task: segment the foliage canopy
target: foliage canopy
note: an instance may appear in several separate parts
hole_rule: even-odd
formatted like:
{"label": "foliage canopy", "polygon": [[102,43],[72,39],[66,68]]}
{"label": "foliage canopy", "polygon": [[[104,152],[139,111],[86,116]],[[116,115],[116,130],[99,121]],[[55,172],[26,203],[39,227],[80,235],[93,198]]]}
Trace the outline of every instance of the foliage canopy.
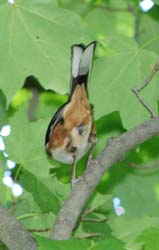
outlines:
{"label": "foliage canopy", "polygon": [[[70,191],[69,181],[71,169],[70,165],[64,165],[48,160],[44,151],[44,138],[48,122],[56,110],[66,99],[69,91],[70,71],[70,47],[75,43],[82,43],[86,44],[94,40],[98,40],[89,86],[89,93],[90,99],[93,104],[99,142],[95,151],[96,155],[105,144],[106,138],[117,135],[148,119],[149,115],[133,94],[131,88],[138,86],[144,81],[158,59],[159,49],[159,1],[155,0],[153,8],[145,14],[141,9],[137,0],[87,0],[81,1],[65,0],[15,0],[13,4],[6,0],[0,0],[0,29],[1,33],[0,46],[0,128],[9,123],[11,127],[11,135],[4,138],[8,157],[4,157],[4,152],[0,150],[0,173],[1,181],[7,171],[7,159],[15,161],[17,166],[11,170],[12,178],[23,187],[24,191],[20,197],[13,197],[11,190],[0,181],[0,202],[12,210],[14,214],[28,230],[32,230],[41,250],[54,248],[59,249],[90,249],[143,250],[155,250],[158,245],[159,227],[159,172],[158,168],[159,164],[159,136],[144,143],[127,154],[122,162],[114,165],[104,176],[88,202],[87,206],[96,211],[89,216],[95,218],[108,218],[107,222],[98,223],[86,222],[81,221],[74,232],[73,239],[61,242],[53,241],[46,239],[50,231],[40,229],[47,229],[51,227],[59,210]],[[159,90],[159,75],[156,74],[150,84],[142,91],[142,95],[153,109],[158,113]],[[74,239],[80,235],[89,234],[97,232],[102,233],[102,237],[80,240]],[[116,196],[120,202],[119,206],[123,209],[123,214],[119,216],[117,207],[113,206],[113,200]],[[84,168],[86,157],[78,163],[77,175],[81,174]],[[37,93],[39,101],[34,102]],[[131,169],[130,165],[136,167]]]}

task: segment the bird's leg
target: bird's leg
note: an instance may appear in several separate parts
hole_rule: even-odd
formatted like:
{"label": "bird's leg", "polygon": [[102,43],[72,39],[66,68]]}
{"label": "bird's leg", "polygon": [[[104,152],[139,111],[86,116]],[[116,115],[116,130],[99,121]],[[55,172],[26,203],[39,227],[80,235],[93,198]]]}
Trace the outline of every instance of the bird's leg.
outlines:
{"label": "bird's leg", "polygon": [[73,160],[74,158],[72,168],[71,178],[71,182],[72,190],[76,181],[76,168],[77,160],[78,152],[76,148],[73,155]]}
{"label": "bird's leg", "polygon": [[95,147],[97,143],[97,138],[95,134],[91,134],[90,139],[89,137],[90,144],[91,142],[91,147],[90,148],[88,157],[87,162],[87,169],[92,161],[92,157]]}

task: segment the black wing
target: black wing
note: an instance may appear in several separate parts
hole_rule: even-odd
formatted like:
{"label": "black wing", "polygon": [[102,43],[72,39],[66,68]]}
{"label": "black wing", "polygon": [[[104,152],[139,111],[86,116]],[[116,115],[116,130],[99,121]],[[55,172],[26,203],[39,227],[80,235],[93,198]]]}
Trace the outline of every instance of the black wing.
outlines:
{"label": "black wing", "polygon": [[56,112],[50,122],[48,126],[45,138],[45,145],[49,142],[50,136],[50,135],[55,127],[58,123],[63,121],[63,113],[64,107],[65,107],[67,103],[64,103]]}

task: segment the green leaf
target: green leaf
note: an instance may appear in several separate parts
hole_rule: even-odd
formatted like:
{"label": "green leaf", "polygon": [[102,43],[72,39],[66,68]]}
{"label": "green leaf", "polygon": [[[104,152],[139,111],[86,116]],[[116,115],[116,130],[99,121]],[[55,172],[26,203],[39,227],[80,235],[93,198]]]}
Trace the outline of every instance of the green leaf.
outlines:
{"label": "green leaf", "polygon": [[40,178],[38,178],[32,174],[25,170],[26,171],[22,171],[22,173],[20,176],[20,182],[24,188],[28,191],[33,194],[34,199],[40,208],[41,210],[41,212],[46,213],[52,212],[55,214],[57,214],[59,210],[60,206],[59,200],[58,199],[54,192],[54,190],[49,189],[46,184],[47,180],[45,181],[44,179]]}
{"label": "green leaf", "polygon": [[86,2],[81,1],[67,0],[58,0],[59,5],[63,8],[68,9],[82,16],[83,16],[89,11],[90,7],[90,5],[85,3]]}
{"label": "green leaf", "polygon": [[40,235],[44,236],[49,237],[50,233],[50,232],[52,228],[53,223],[55,223],[55,219],[56,219],[53,213],[42,213],[35,211],[35,213],[33,214],[25,214],[22,216],[18,218],[21,224],[27,229],[33,232],[37,232],[38,235]]}
{"label": "green leaf", "polygon": [[[86,218],[86,220],[81,220],[80,225],[81,223],[80,227],[75,233],[77,236],[82,233],[83,234],[88,234],[97,233],[101,234],[100,240],[101,239],[105,239],[105,237],[109,237],[111,233],[111,231],[110,227],[107,223],[107,213],[109,217],[109,210],[111,209],[112,201],[112,196],[107,194],[104,195],[99,193],[96,191],[95,191],[88,202],[87,206],[86,207],[86,212],[88,208],[88,215],[87,213],[85,214],[83,213],[84,218]],[[95,220],[102,220],[101,222],[95,221],[91,221],[92,219]],[[97,237],[93,238],[96,240],[99,238]],[[105,210],[101,209],[105,206]]]}
{"label": "green leaf", "polygon": [[31,123],[27,120],[26,111],[23,106],[18,112],[17,111],[14,115],[10,120],[11,130],[11,135],[5,138],[6,145],[6,149],[9,155],[10,159],[11,159],[25,168],[30,172],[36,175],[36,176],[47,177],[49,176],[49,170],[51,167],[45,153],[44,142],[45,135],[49,120],[39,120],[35,122]]}
{"label": "green leaf", "polygon": [[118,136],[120,134],[125,131],[122,125],[122,123],[119,112],[115,112],[108,114],[104,116],[103,116],[94,123],[96,123],[96,127],[97,133],[98,143],[96,144],[95,151],[95,155],[99,154],[104,147],[107,140],[109,138]]}
{"label": "green leaf", "polygon": [[[159,164],[159,156],[158,152],[159,138],[158,136],[156,136],[141,144],[139,148],[138,147],[140,159],[142,160],[142,163],[149,166],[149,162],[153,161]],[[147,170],[150,169],[151,171],[151,164],[149,169],[147,166]],[[136,155],[138,154],[136,151]],[[153,168],[152,169],[153,171]]]}
{"label": "green leaf", "polygon": [[[159,164],[158,157],[158,137],[149,140],[127,155],[124,161],[130,163],[136,162],[136,168],[131,167],[125,163],[115,164],[106,174],[103,178],[102,182],[98,185],[98,191],[108,194],[108,193],[120,199],[120,203],[119,205],[123,207],[125,211],[124,215],[118,216],[116,213],[116,211],[113,206],[113,199],[111,208],[108,211],[108,204],[104,204],[100,210],[101,211],[107,211],[108,224],[112,230],[113,234],[126,242],[129,250],[129,248],[134,250],[139,249],[136,243],[133,243],[138,235],[139,235],[146,229],[150,227],[155,227],[159,228],[158,208],[159,204],[158,168]],[[156,164],[156,168],[152,168],[154,164]],[[151,167],[151,161],[153,165]]]}
{"label": "green leaf", "polygon": [[35,200],[40,207],[42,212],[48,212],[52,211],[57,214],[60,206],[59,200],[62,202],[70,191],[70,184],[66,185],[59,183],[55,177],[50,180],[51,176],[49,174],[50,169],[52,166],[49,162],[45,153],[44,143],[44,139],[46,131],[48,124],[48,120],[39,120],[35,122],[30,123],[27,119],[25,114],[26,112],[24,107],[17,111],[10,121],[11,129],[11,135],[5,139],[6,143],[6,149],[9,155],[10,159],[14,160],[21,167],[17,171],[16,176],[21,168],[24,168],[21,175],[21,182],[24,188],[33,194]]}
{"label": "green leaf", "polygon": [[98,249],[103,250],[107,249],[112,250],[125,250],[124,244],[125,246],[124,242],[123,242],[120,240],[114,237],[107,237],[107,239],[105,240],[103,240],[97,243],[91,250],[100,250]]}
{"label": "green leaf", "polygon": [[[144,121],[149,118],[149,115],[145,108],[140,104],[136,97],[132,92],[131,89],[138,86],[146,79],[150,72],[153,66],[157,62],[158,56],[154,52],[140,49],[134,44],[131,50],[123,51],[123,53],[117,52],[117,45],[115,50],[117,54],[104,58],[99,58],[94,62],[94,66],[91,77],[90,92],[90,98],[94,104],[95,116],[96,120],[106,114],[110,113],[114,111],[120,111],[121,118],[124,126],[128,129]],[[158,93],[157,89],[158,79],[159,75],[155,75],[157,76],[151,81],[151,84],[144,89],[141,94],[146,100],[153,109],[157,112],[157,105]],[[127,39],[121,38],[123,45],[124,45]],[[121,48],[118,50],[121,51]]]}
{"label": "green leaf", "polygon": [[[132,37],[133,36],[134,16],[127,12],[123,13],[117,12],[112,12],[108,10],[107,11],[104,7],[102,8],[97,8],[89,12],[84,19],[86,30],[90,35],[99,39],[104,38],[110,40],[111,40],[111,38],[120,34],[125,36]],[[116,2],[115,0],[115,4],[117,8]],[[119,8],[121,7],[119,4]]]}
{"label": "green leaf", "polygon": [[46,186],[49,189],[57,196],[61,204],[63,204],[63,203],[68,196],[71,191],[70,181],[68,184],[64,184],[59,181],[58,180],[56,176],[54,175],[49,178],[44,179],[43,177],[43,182]]}
{"label": "green leaf", "polygon": [[32,96],[32,92],[30,90],[23,88],[19,90],[13,98],[10,104],[9,109],[9,116],[11,116],[10,113],[12,114],[12,112],[14,113],[16,111],[22,106],[30,101],[30,100]]}
{"label": "green leaf", "polygon": [[61,93],[65,93],[69,90],[70,68],[70,47],[72,44],[82,42],[84,34],[80,17],[72,12],[61,8],[58,8],[54,0],[45,2],[40,0],[33,1],[31,0],[23,0],[19,1],[17,0],[14,4],[10,4],[7,0],[0,5],[0,25],[1,35],[3,38],[0,42],[0,52],[1,56],[0,69],[1,73],[0,80],[0,84],[9,102],[22,85],[22,84],[27,76],[33,75],[38,78],[40,82],[42,82],[45,88],[52,89]]}
{"label": "green leaf", "polygon": [[94,210],[98,208],[104,204],[104,203],[108,203],[107,204],[111,201],[109,200],[112,200],[112,196],[108,194],[104,195],[99,193],[96,193],[93,198],[89,206],[90,206],[91,210]]}
{"label": "green leaf", "polygon": [[50,240],[46,238],[40,236],[34,235],[34,236],[37,241],[39,245],[39,250],[47,250],[51,249],[62,250],[85,250],[90,249],[90,242],[87,240],[79,240],[75,239],[67,240],[59,240],[61,241],[54,240]]}
{"label": "green leaf", "polygon": [[[82,231],[83,231],[82,235],[93,234],[100,234],[100,238],[96,236],[94,236],[94,240],[97,241],[100,239],[102,240],[110,236],[112,232],[111,228],[110,227],[107,223],[103,221],[104,222],[88,221],[83,221],[82,226]],[[87,217],[88,219],[103,220],[106,218],[100,214],[101,215],[92,214],[94,215],[88,216]],[[77,231],[77,236],[79,233],[79,231]]]}
{"label": "green leaf", "polygon": [[[156,190],[155,190],[158,183],[158,175],[159,171],[158,169],[142,170],[134,169],[129,166],[125,163],[118,163],[113,166],[107,173],[107,177],[99,186],[99,190],[103,193],[108,193],[113,195],[113,197],[120,197],[120,205],[124,207],[125,211],[124,218],[129,219],[141,218],[145,216],[158,216],[158,210],[159,202],[157,199]],[[117,217],[115,210],[114,212],[113,218]]]}
{"label": "green leaf", "polygon": [[66,102],[67,97],[63,95],[60,95],[56,93],[48,92],[42,92],[44,93],[40,94],[39,101],[37,105],[36,112],[36,117],[37,119],[41,118],[45,118],[50,117],[50,120],[57,110],[62,104]]}
{"label": "green leaf", "polygon": [[112,221],[108,222],[108,223],[113,231],[113,235],[114,235],[125,242],[128,250],[129,248],[134,250],[139,249],[138,246],[139,241],[136,240],[142,233],[143,232],[151,227],[153,227],[157,228],[158,231],[159,229],[159,218],[157,217],[147,217],[135,219],[129,219],[129,220],[123,217],[119,217]]}
{"label": "green leaf", "polygon": [[159,4],[159,0],[153,0],[154,3]]}
{"label": "green leaf", "polygon": [[[29,230],[37,231],[39,234],[49,236],[49,230],[46,230],[46,233],[45,230],[46,229],[50,229],[50,231],[55,220],[55,215],[52,213],[42,213],[40,208],[34,200],[32,194],[25,191],[21,197],[19,197],[19,198],[16,205],[16,216],[17,218],[24,226],[26,228]],[[43,232],[42,230],[40,229],[43,229]],[[39,229],[39,233],[38,231]]]}
{"label": "green leaf", "polygon": [[0,196],[0,203],[5,205],[11,201],[12,197],[12,192],[10,188],[5,185],[2,181],[3,177],[4,177],[4,173],[5,169],[3,167],[2,169],[4,158],[3,160],[0,154],[0,191],[1,189]]}
{"label": "green leaf", "polygon": [[4,250],[6,248],[4,244],[0,241],[0,250]]}
{"label": "green leaf", "polygon": [[136,241],[137,242],[141,243],[144,247],[144,250],[158,250],[159,242],[159,229],[155,228],[149,228],[149,229],[143,232],[142,235],[139,236]]}
{"label": "green leaf", "polygon": [[[159,21],[149,15],[145,15],[147,14],[141,16],[141,17],[139,29],[140,34],[138,38],[139,43],[141,47],[146,49],[150,49],[158,53],[159,53],[159,45],[158,47],[159,41]],[[150,31],[151,29],[151,33]]]}

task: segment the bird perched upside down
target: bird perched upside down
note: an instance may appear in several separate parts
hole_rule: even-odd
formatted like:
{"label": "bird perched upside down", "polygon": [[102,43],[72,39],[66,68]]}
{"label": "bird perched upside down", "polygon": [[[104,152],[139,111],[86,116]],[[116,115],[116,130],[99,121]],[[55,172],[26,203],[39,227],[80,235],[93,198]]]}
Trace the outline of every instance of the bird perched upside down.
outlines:
{"label": "bird perched upside down", "polygon": [[46,151],[49,156],[60,162],[68,164],[73,164],[72,171],[72,176],[71,178],[72,186],[75,181],[76,164],[79,159],[90,149],[89,160],[91,157],[91,155],[96,142],[96,133],[93,116],[92,106],[89,102],[88,97],[88,92],[87,88],[89,75],[93,58],[94,51],[96,46],[96,42],[93,42],[86,46],[81,44],[73,45],[72,48],[72,65],[71,88],[69,96],[68,101],[59,108],[53,117],[48,127],[46,135],[45,140]]}

